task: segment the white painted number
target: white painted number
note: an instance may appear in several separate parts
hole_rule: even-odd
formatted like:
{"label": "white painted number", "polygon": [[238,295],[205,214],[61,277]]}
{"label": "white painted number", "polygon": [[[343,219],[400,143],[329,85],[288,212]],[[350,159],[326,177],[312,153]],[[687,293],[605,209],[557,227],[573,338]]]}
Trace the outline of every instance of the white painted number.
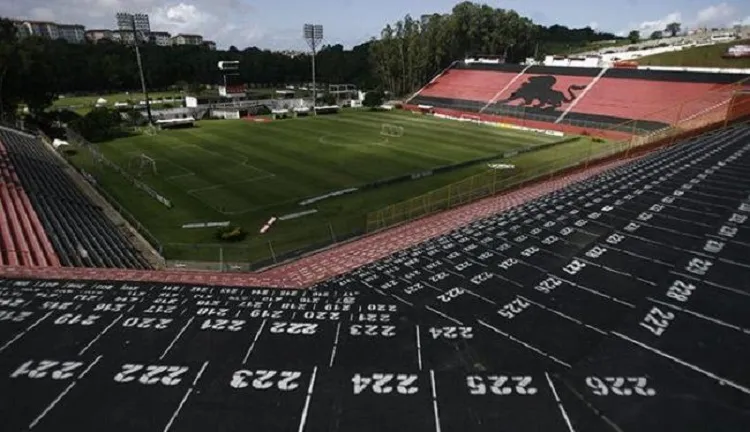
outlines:
{"label": "white painted number", "polygon": [[271,325],[270,332],[273,333],[301,334],[311,335],[309,334],[315,334],[319,324],[301,323],[275,322]]}
{"label": "white painted number", "polygon": [[552,277],[548,277],[548,278],[542,281],[534,287],[534,289],[543,293],[548,294],[556,288],[562,285],[562,281],[556,278]]}
{"label": "white painted number", "polygon": [[582,262],[577,260],[573,260],[573,261],[564,267],[562,270],[571,275],[575,275],[576,274],[581,270],[586,267],[586,264]]}
{"label": "white painted number", "polygon": [[433,339],[443,338],[448,339],[469,339],[473,338],[472,327],[461,327],[450,326],[446,327],[431,327],[429,331]]}
{"label": "white painted number", "polygon": [[697,258],[692,258],[688,264],[685,268],[688,272],[699,275],[705,275],[710,268],[714,264],[710,261],[705,259]]}
{"label": "white painted number", "polygon": [[144,385],[150,385],[159,384],[167,386],[173,386],[179,384],[183,379],[179,377],[188,371],[188,367],[182,366],[156,365],[130,364],[124,364],[121,371],[114,376],[114,381],[121,383],[137,382]]}
{"label": "white painted number", "polygon": [[133,327],[137,328],[142,329],[152,328],[157,330],[166,329],[173,319],[169,318],[159,318],[135,317],[131,317],[124,320],[122,326],[125,327]]}
{"label": "white painted number", "polygon": [[375,337],[373,336],[391,337],[395,336],[395,326],[389,325],[365,325],[355,324],[350,326],[350,335],[355,336],[364,336]]}
{"label": "white painted number", "polygon": [[87,326],[92,325],[101,317],[98,315],[91,315],[75,314],[67,313],[62,315],[55,320],[54,324],[59,325],[80,325]]}
{"label": "white painted number", "polygon": [[647,329],[656,336],[661,336],[670,323],[670,321],[674,319],[674,314],[670,312],[663,312],[654,306],[640,323],[641,326]]}
{"label": "white painted number", "polygon": [[395,384],[395,389],[398,394],[409,395],[417,393],[419,389],[415,384],[418,378],[416,374],[402,374],[376,373],[366,376],[357,373],[352,377],[353,391],[354,395],[359,395],[369,388],[374,394],[388,394],[392,393],[394,389],[393,385]]}
{"label": "white painted number", "polygon": [[[287,371],[259,370],[255,371],[245,370],[239,370],[234,373],[230,382],[230,386],[237,389],[245,388],[251,385],[253,389],[260,390],[267,390],[273,388],[283,391],[292,391],[300,387],[298,380],[301,377],[302,373],[298,371]],[[255,378],[250,382],[248,379]]]}
{"label": "white painted number", "polygon": [[599,246],[596,246],[585,253],[586,256],[593,259],[596,259],[600,257],[605,253],[607,252],[607,249]]}
{"label": "white painted number", "polygon": [[513,394],[522,395],[533,395],[537,393],[537,389],[530,386],[532,380],[532,376],[499,376],[493,375],[485,376],[471,375],[466,377],[467,386],[471,395],[487,395],[489,390],[489,394],[504,396]]}
{"label": "white painted number", "polygon": [[593,393],[598,396],[606,396],[610,394],[617,396],[652,396],[656,395],[656,391],[652,388],[647,387],[648,382],[646,377],[606,377],[602,378],[591,376],[585,379],[587,385]]}
{"label": "white painted number", "polygon": [[512,319],[514,318],[528,307],[529,303],[517,297],[516,299],[502,307],[498,312],[498,314],[508,319]]}
{"label": "white painted number", "polygon": [[667,297],[674,299],[681,302],[686,302],[696,287],[692,284],[686,283],[680,280],[677,280],[671,285],[666,293]]}
{"label": "white painted number", "polygon": [[438,297],[442,302],[447,303],[460,296],[466,292],[461,288],[459,287],[455,287],[453,288],[438,296]]}
{"label": "white painted number", "polygon": [[246,322],[245,320],[238,320],[216,319],[206,319],[201,325],[201,330],[206,330],[229,331],[236,332],[242,330],[243,326]]}
{"label": "white painted number", "polygon": [[69,361],[63,362],[51,360],[40,360],[42,361],[29,360],[18,367],[9,377],[16,378],[24,376],[33,379],[39,379],[48,377],[55,380],[63,380],[71,378],[74,374],[73,371],[81,367],[84,363]]}

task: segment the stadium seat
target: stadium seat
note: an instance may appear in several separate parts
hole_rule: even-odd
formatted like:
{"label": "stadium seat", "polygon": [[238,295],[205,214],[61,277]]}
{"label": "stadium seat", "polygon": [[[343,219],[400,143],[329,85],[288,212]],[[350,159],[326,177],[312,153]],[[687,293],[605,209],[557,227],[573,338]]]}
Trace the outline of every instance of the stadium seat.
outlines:
{"label": "stadium seat", "polygon": [[[426,105],[439,108],[507,117],[511,121],[536,121],[603,130],[629,127],[631,131],[643,132],[661,129],[680,121],[686,121],[712,110],[718,110],[727,103],[738,88],[734,83],[750,77],[746,74],[716,73],[670,72],[633,69],[531,66],[524,68],[511,65],[491,65],[458,63],[429,83],[408,101],[410,105]],[[637,125],[623,125],[637,120]]]}
{"label": "stadium seat", "polygon": [[[64,170],[60,163],[37,138],[21,132],[0,128],[0,157],[3,161],[2,172],[4,182],[0,191],[0,198],[10,211],[7,218],[0,220],[0,227],[3,231],[4,259],[8,264],[29,265],[52,265],[140,269],[149,268],[147,261],[133,248],[118,229],[107,218],[101,208],[90,202]],[[6,182],[13,182],[9,187]]]}

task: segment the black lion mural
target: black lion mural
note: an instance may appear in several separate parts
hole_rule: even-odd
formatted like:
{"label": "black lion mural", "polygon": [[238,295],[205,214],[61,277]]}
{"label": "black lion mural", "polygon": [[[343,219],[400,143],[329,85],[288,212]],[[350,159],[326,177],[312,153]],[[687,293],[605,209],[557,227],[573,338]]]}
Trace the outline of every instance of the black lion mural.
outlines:
{"label": "black lion mural", "polygon": [[[545,76],[535,76],[530,78],[511,94],[509,98],[497,101],[496,104],[506,104],[521,99],[524,101],[523,105],[538,108],[553,110],[561,107],[563,103],[570,103],[578,96],[572,91],[583,90],[587,86],[572,85],[567,88],[568,98],[564,93],[553,88],[557,81],[556,77],[549,75]],[[539,101],[536,104],[532,105],[535,100]]]}

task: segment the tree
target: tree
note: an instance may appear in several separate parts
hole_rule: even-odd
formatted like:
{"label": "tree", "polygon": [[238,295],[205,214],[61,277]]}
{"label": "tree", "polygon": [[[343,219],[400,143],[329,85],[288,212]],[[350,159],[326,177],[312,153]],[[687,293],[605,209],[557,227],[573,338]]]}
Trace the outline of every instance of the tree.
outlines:
{"label": "tree", "polygon": [[17,64],[18,61],[17,56],[16,29],[12,22],[4,19],[0,19],[0,120],[8,113],[13,116],[20,100],[19,99],[18,89],[12,85],[8,85],[8,81],[12,82],[17,74],[16,68],[11,68],[10,65]]}
{"label": "tree", "polygon": [[332,93],[328,92],[325,92],[320,98],[323,103],[328,106],[332,106],[337,104],[337,100],[336,96]]}
{"label": "tree", "polygon": [[636,30],[632,30],[628,35],[628,38],[632,44],[637,43],[640,39],[640,32]]}
{"label": "tree", "polygon": [[384,101],[384,93],[379,90],[373,90],[366,93],[363,101],[363,105],[372,109],[376,108],[382,105]]}
{"label": "tree", "polygon": [[92,142],[101,142],[118,136],[121,132],[122,119],[119,112],[115,110],[111,110],[105,107],[98,107],[93,109],[84,116],[71,124],[74,129],[81,133],[83,137]]}
{"label": "tree", "polygon": [[655,31],[651,33],[650,38],[651,39],[660,39],[663,37],[663,33],[660,31]]}
{"label": "tree", "polygon": [[665,31],[669,33],[672,37],[675,37],[681,30],[681,24],[677,22],[672,22],[667,25]]}

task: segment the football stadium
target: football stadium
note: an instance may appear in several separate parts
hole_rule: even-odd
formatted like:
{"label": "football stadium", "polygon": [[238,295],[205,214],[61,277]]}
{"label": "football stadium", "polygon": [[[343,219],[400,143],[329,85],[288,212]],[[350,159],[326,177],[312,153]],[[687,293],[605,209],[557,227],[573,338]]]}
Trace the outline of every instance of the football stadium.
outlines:
{"label": "football stadium", "polygon": [[672,22],[648,38],[537,24],[513,11],[464,2],[448,13],[405,18],[361,46],[323,45],[323,25],[299,24],[311,52],[223,49],[197,35],[150,30],[148,14],[116,13],[117,30],[84,30],[83,26],[0,18],[0,417],[3,431],[561,431],[750,431],[750,62],[750,27],[696,31]]}

